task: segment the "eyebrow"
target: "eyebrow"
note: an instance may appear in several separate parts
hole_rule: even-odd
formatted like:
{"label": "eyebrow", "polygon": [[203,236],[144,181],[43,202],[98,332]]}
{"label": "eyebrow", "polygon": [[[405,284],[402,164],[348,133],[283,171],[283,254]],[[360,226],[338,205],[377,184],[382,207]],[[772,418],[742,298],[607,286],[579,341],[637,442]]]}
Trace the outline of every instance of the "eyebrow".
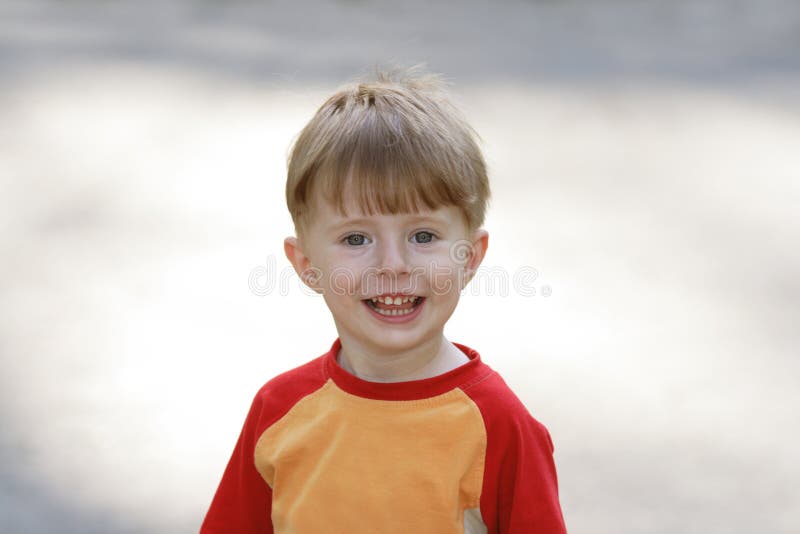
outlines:
{"label": "eyebrow", "polygon": [[[336,223],[331,227],[331,231],[339,231],[352,226],[362,226],[374,224],[374,221],[368,218],[346,218],[340,222]],[[437,224],[444,224],[447,222],[447,218],[441,216],[421,215],[412,214],[408,221],[412,224],[424,223]]]}
{"label": "eyebrow", "polygon": [[338,231],[346,228],[352,226],[359,226],[366,225],[370,224],[371,220],[364,218],[358,218],[356,219],[346,218],[339,222],[335,224],[331,227],[331,231]]}
{"label": "eyebrow", "polygon": [[414,215],[410,218],[410,222],[415,223],[424,222],[428,222],[436,224],[442,224],[447,222],[447,218],[442,216],[422,215]]}

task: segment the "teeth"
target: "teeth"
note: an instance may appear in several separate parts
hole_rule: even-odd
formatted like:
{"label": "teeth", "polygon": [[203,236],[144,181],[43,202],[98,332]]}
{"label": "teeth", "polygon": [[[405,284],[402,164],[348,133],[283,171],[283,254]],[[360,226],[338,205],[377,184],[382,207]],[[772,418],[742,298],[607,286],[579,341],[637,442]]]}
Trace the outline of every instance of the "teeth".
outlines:
{"label": "teeth", "polygon": [[406,315],[415,311],[411,309],[406,310],[390,309],[392,310],[376,309],[376,311],[382,315],[387,316],[399,316]]}
{"label": "teeth", "polygon": [[[374,303],[382,303],[388,305],[398,305],[404,303],[411,302],[413,306],[421,297],[414,296],[394,297],[385,296],[387,297],[372,297],[370,300]],[[414,312],[417,306],[414,306],[407,309],[400,309],[396,308],[386,309],[376,307],[372,307],[372,310],[384,316],[403,316]]]}
{"label": "teeth", "polygon": [[414,305],[420,297],[416,296],[399,296],[395,297],[387,296],[384,297],[380,296],[378,297],[371,297],[370,300],[374,303],[381,303],[387,305],[391,305],[398,306],[410,302]]}

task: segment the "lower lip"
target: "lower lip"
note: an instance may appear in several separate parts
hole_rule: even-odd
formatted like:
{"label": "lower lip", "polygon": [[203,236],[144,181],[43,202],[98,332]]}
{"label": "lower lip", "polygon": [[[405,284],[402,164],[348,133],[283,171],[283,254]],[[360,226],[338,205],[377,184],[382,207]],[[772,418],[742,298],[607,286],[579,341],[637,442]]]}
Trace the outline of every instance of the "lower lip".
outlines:
{"label": "lower lip", "polygon": [[414,308],[412,312],[402,315],[395,315],[391,316],[383,315],[372,309],[365,301],[364,305],[374,317],[384,323],[399,324],[410,322],[416,318],[421,312],[421,310],[425,304],[426,299],[423,298],[421,302]]}

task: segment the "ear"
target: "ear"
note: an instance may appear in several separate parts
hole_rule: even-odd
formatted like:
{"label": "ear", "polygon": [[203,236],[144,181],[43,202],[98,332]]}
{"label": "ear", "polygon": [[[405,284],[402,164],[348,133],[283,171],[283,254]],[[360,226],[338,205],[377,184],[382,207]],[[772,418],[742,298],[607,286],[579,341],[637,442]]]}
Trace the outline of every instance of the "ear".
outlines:
{"label": "ear", "polygon": [[295,237],[287,237],[284,241],[284,250],[287,258],[304,284],[316,292],[321,293],[321,289],[318,284],[321,276],[319,269],[313,266],[310,259],[305,253],[299,240]]}
{"label": "ear", "polygon": [[481,228],[474,231],[470,239],[471,244],[468,257],[464,266],[464,278],[462,288],[467,285],[477,271],[485,256],[488,247],[489,233],[484,229]]}

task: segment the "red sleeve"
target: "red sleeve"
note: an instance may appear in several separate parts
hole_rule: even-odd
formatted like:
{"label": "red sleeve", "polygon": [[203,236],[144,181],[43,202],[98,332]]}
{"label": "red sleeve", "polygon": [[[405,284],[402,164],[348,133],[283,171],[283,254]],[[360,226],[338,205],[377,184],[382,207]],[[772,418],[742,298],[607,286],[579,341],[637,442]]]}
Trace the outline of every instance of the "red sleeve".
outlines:
{"label": "red sleeve", "polygon": [[286,414],[297,401],[321,387],[326,379],[323,369],[323,361],[321,357],[302,366],[274,378],[261,388],[253,402],[234,450],[200,530],[200,534],[266,534],[274,532],[271,518],[272,490],[257,470],[255,462],[255,445],[265,430]]}
{"label": "red sleeve", "polygon": [[497,373],[492,373],[487,379],[465,390],[481,410],[487,433],[487,446],[481,502],[481,514],[490,534],[565,534],[566,530],[558,497],[558,485],[553,454],[554,448],[548,430],[540,423],[534,419]]}
{"label": "red sleeve", "polygon": [[255,444],[260,434],[259,429],[263,413],[262,397],[259,391],[252,405],[234,450],[200,530],[201,534],[221,534],[225,533],[258,534],[273,533],[271,520],[271,490],[256,469],[254,459]]}

